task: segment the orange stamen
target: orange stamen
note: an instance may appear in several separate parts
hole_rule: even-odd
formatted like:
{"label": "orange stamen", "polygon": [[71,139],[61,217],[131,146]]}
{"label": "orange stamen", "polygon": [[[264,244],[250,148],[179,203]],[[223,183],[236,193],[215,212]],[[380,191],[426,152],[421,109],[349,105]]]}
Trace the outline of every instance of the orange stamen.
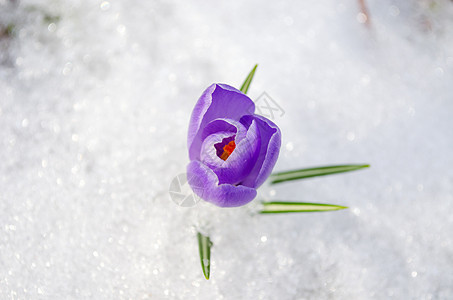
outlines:
{"label": "orange stamen", "polygon": [[236,146],[234,140],[233,140],[223,147],[223,149],[224,151],[220,157],[222,160],[226,161],[227,159],[231,154],[234,150]]}

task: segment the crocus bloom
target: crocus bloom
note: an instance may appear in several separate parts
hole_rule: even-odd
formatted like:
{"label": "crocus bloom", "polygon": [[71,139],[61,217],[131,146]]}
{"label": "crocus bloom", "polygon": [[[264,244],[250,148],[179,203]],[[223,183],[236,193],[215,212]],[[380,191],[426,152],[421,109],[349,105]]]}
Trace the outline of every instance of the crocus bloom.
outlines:
{"label": "crocus bloom", "polygon": [[272,122],[264,117],[254,114],[255,108],[254,102],[246,95],[233,87],[225,84],[212,84],[203,93],[196,104],[190,120],[188,136],[188,146],[190,162],[187,168],[188,181],[194,192],[203,199],[220,207],[233,207],[245,205],[256,197],[256,189],[263,184],[270,174],[277,160],[281,143],[281,134],[279,128]]}

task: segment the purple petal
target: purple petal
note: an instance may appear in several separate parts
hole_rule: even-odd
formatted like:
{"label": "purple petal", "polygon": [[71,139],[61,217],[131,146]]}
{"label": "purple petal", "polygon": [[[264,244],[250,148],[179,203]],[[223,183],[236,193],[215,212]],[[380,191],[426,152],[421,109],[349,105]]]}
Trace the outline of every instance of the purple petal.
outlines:
{"label": "purple petal", "polygon": [[212,121],[219,118],[226,118],[238,121],[243,115],[252,114],[254,113],[255,107],[253,101],[240,91],[230,86],[223,84],[213,84],[207,88],[197,102],[193,111],[189,125],[188,140],[189,157],[191,160],[198,159],[202,143],[202,132],[206,125]]}
{"label": "purple petal", "polygon": [[239,185],[238,187],[230,184],[219,184],[218,179],[213,171],[199,161],[191,161],[187,167],[188,181],[194,192],[196,194],[204,200],[221,207],[235,207],[244,205],[251,201],[255,198],[257,193],[255,189],[248,187]]}
{"label": "purple petal", "polygon": [[233,132],[236,136],[236,141],[239,141],[246,137],[247,132],[247,128],[243,124],[238,121],[231,119],[222,118],[218,118],[213,120],[207,124],[205,128],[201,130],[201,138],[203,142],[206,138],[206,137],[214,133],[221,132]]}
{"label": "purple petal", "polygon": [[201,162],[210,167],[217,176],[219,180],[219,184],[227,183],[230,184],[238,184],[248,176],[256,161],[260,150],[260,138],[257,126],[254,120],[246,133],[246,136],[241,139],[236,136],[236,147],[229,157],[224,161],[218,156],[214,145],[231,136],[231,133],[227,132],[221,132],[210,135],[204,140],[201,152]]}
{"label": "purple petal", "polygon": [[247,127],[252,125],[254,120],[257,124],[261,141],[259,153],[255,165],[245,180],[241,184],[249,187],[256,188],[262,185],[269,176],[277,160],[279,154],[281,143],[281,133],[279,128],[271,121],[264,117],[256,115],[248,115],[241,118],[241,122]]}

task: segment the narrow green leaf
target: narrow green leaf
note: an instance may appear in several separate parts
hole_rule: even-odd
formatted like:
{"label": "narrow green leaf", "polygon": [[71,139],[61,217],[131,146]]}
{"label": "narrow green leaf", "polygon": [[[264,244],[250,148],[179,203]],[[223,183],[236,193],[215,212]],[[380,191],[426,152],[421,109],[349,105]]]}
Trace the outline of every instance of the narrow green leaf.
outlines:
{"label": "narrow green leaf", "polygon": [[314,203],[292,202],[285,202],[275,201],[273,202],[266,202],[262,203],[263,209],[259,212],[263,214],[274,213],[282,213],[305,212],[315,212],[332,211],[344,209],[348,208],[344,206],[326,204]]}
{"label": "narrow green leaf", "polygon": [[210,255],[212,243],[209,237],[204,235],[199,232],[197,233],[199,252],[200,260],[204,276],[208,280],[210,276]]}
{"label": "narrow green leaf", "polygon": [[367,163],[366,165],[343,165],[329,166],[310,168],[296,170],[277,173],[271,174],[271,184],[274,184],[282,182],[313,177],[318,176],[323,176],[333,174],[346,172],[353,171],[369,167]]}
{"label": "narrow green leaf", "polygon": [[253,78],[258,65],[256,64],[252,70],[251,70],[241,87],[240,90],[242,92],[245,94],[246,94],[248,90]]}

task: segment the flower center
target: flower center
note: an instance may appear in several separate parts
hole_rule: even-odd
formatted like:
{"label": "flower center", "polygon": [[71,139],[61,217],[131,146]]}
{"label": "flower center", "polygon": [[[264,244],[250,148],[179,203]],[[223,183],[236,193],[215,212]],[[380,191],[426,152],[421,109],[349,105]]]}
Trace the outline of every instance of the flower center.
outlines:
{"label": "flower center", "polygon": [[236,146],[235,141],[233,140],[231,141],[223,147],[223,152],[220,157],[222,160],[226,161],[227,159],[231,154],[234,150]]}
{"label": "flower center", "polygon": [[236,146],[235,141],[235,136],[229,136],[231,137],[224,138],[221,142],[214,145],[216,149],[216,153],[218,157],[225,161],[226,161],[231,154],[234,150]]}

